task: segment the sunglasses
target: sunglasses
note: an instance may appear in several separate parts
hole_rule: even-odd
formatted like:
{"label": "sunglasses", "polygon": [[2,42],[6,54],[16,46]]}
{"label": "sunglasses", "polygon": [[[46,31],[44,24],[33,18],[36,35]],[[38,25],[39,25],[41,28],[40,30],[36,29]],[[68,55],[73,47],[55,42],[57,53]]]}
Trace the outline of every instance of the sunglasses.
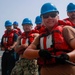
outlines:
{"label": "sunglasses", "polygon": [[45,19],[51,17],[51,18],[55,18],[56,17],[58,13],[45,13],[47,14],[43,14],[42,17]]}

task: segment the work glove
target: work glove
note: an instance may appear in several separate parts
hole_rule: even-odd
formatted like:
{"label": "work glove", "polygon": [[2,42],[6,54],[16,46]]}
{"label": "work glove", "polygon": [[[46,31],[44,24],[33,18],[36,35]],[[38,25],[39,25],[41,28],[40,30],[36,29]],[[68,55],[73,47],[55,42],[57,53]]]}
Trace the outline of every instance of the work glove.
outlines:
{"label": "work glove", "polygon": [[49,60],[52,58],[50,52],[46,50],[43,49],[39,51],[39,56],[44,59]]}
{"label": "work glove", "polygon": [[57,63],[64,64],[66,63],[66,60],[69,60],[69,56],[66,54],[62,54],[60,55],[55,58]]}

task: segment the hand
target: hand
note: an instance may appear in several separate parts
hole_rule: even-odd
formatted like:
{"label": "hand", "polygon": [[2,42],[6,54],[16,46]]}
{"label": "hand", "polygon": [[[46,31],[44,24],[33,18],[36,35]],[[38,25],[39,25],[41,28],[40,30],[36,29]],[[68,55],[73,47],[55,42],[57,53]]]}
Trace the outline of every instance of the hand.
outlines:
{"label": "hand", "polygon": [[39,56],[44,59],[47,59],[48,60],[52,58],[50,52],[46,50],[43,49],[39,51]]}
{"label": "hand", "polygon": [[28,47],[28,44],[22,44],[21,47],[23,49]]}
{"label": "hand", "polygon": [[56,57],[56,62],[59,63],[63,64],[67,62],[64,60],[69,60],[69,56],[66,54],[62,54]]}
{"label": "hand", "polygon": [[11,46],[7,48],[9,49],[7,50],[12,50],[13,48],[13,46]]}

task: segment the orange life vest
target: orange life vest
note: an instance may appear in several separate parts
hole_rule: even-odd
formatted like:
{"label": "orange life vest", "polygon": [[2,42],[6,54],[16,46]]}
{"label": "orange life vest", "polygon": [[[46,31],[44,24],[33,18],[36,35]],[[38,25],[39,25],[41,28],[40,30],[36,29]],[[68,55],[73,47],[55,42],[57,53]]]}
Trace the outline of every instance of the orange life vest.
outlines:
{"label": "orange life vest", "polygon": [[58,25],[61,25],[66,26],[66,25],[70,26],[71,24],[68,20],[67,22],[64,20],[58,20]]}
{"label": "orange life vest", "polygon": [[12,46],[14,42],[14,30],[10,30],[12,31],[8,33],[6,29],[4,36],[3,34],[3,44],[6,50],[7,48],[8,50],[8,47]]}
{"label": "orange life vest", "polygon": [[[33,30],[27,33],[23,32],[21,35],[21,39],[20,42],[21,40],[20,44],[25,44],[25,43],[29,45],[31,44],[34,39],[34,35],[32,34],[37,33],[39,32],[37,30]],[[25,49],[21,50],[17,53],[19,54],[22,54],[23,53]]]}
{"label": "orange life vest", "polygon": [[71,22],[69,18],[67,18],[63,20],[71,26],[75,28],[75,24]]}
{"label": "orange life vest", "polygon": [[36,30],[40,30],[41,26],[41,25],[38,26],[37,24],[34,29]]}
{"label": "orange life vest", "polygon": [[[49,32],[46,28],[45,30],[40,36],[40,49],[44,49],[47,50],[52,54],[57,56],[65,52],[65,53],[68,52],[72,51],[72,49],[68,46],[63,37],[62,32],[63,26],[59,26],[55,25],[56,26],[52,29],[53,30]],[[38,63],[39,65],[43,65],[54,64],[55,63],[55,59],[53,57],[49,62],[48,60],[44,60],[41,58],[38,59]]]}
{"label": "orange life vest", "polygon": [[46,26],[42,25],[39,31],[39,34],[43,33],[43,32],[45,28],[45,27]]}
{"label": "orange life vest", "polygon": [[21,35],[22,33],[20,29],[21,28],[16,28],[18,32],[18,35]]}
{"label": "orange life vest", "polygon": [[26,32],[22,33],[21,38],[21,44],[25,44],[25,43],[29,45],[32,41],[33,41],[34,37],[33,35],[29,33],[27,36],[25,33]]}

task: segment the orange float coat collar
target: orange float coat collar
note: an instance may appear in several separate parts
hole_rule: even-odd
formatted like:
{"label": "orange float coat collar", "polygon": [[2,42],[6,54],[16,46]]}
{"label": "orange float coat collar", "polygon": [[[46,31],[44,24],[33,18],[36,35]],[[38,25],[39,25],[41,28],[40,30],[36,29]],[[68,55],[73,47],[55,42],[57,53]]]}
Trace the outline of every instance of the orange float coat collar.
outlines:
{"label": "orange float coat collar", "polygon": [[71,22],[69,18],[67,18],[63,20],[67,23],[69,23],[69,25],[75,28],[75,24]]}

